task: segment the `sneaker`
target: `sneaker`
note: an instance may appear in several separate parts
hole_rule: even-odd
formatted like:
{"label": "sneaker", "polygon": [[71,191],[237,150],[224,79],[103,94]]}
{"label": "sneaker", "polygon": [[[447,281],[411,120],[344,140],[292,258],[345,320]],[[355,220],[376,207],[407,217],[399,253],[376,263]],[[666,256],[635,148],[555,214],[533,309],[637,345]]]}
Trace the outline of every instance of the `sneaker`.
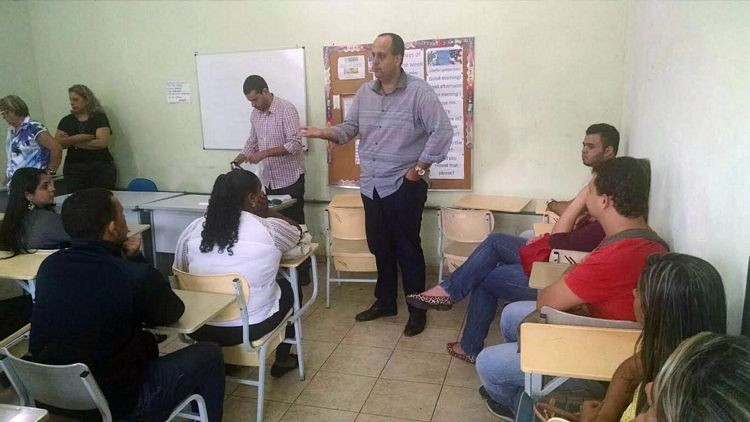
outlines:
{"label": "sneaker", "polygon": [[490,413],[491,413],[502,421],[507,422],[514,422],[515,416],[513,412],[510,408],[491,399],[486,399],[486,405]]}

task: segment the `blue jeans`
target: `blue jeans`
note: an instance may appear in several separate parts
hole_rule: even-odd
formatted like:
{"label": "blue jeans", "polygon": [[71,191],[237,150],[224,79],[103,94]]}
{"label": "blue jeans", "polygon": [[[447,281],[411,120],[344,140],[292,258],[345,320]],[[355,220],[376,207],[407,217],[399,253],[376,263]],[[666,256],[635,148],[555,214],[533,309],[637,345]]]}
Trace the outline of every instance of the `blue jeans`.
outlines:
{"label": "blue jeans", "polygon": [[537,291],[528,287],[528,278],[522,268],[518,251],[527,241],[523,238],[505,234],[495,233],[484,240],[470,256],[441,286],[450,295],[453,302],[458,302],[471,293],[466,327],[460,343],[466,355],[476,356],[483,348],[485,339],[496,312],[498,299],[511,302],[530,300],[536,300]]}
{"label": "blue jeans", "polygon": [[512,409],[516,409],[517,400],[523,391],[524,385],[524,374],[520,368],[520,355],[518,351],[518,329],[523,319],[536,309],[536,301],[523,301],[509,304],[504,308],[501,317],[501,330],[506,343],[489,347],[481,351],[477,357],[476,368],[481,381],[491,398],[495,401]]}

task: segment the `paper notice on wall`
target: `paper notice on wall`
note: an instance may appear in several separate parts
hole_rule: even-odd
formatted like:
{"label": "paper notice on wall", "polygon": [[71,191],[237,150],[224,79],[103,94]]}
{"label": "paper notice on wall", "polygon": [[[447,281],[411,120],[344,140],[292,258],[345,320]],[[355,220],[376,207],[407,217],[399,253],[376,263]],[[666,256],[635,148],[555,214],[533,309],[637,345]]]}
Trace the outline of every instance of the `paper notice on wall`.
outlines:
{"label": "paper notice on wall", "polygon": [[340,96],[338,95],[333,95],[333,108],[336,109],[340,109],[341,107],[340,100]]}
{"label": "paper notice on wall", "polygon": [[356,165],[360,165],[360,161],[359,150],[360,139],[356,139],[355,142],[355,163]]}
{"label": "paper notice on wall", "polygon": [[191,91],[190,84],[186,82],[182,81],[167,81],[165,85],[167,99],[168,104],[191,103]]}
{"label": "paper notice on wall", "polygon": [[361,55],[356,56],[344,56],[338,58],[338,79],[342,80],[361,79],[365,78],[365,58]]}
{"label": "paper notice on wall", "polygon": [[453,129],[453,137],[447,157],[443,162],[431,166],[431,177],[435,179],[463,179],[465,174],[464,163],[464,118],[463,109],[464,101],[463,52],[460,46],[433,48],[426,50],[427,68],[427,81],[432,87],[438,96],[448,116]]}
{"label": "paper notice on wall", "polygon": [[403,59],[402,67],[406,73],[414,76],[424,80],[425,79],[424,72],[424,50],[420,49],[409,49],[405,51]]}
{"label": "paper notice on wall", "polygon": [[342,115],[345,120],[346,114],[347,113],[348,113],[352,106],[354,101],[354,97],[353,95],[349,95],[347,96],[342,96],[342,107],[343,105]]}

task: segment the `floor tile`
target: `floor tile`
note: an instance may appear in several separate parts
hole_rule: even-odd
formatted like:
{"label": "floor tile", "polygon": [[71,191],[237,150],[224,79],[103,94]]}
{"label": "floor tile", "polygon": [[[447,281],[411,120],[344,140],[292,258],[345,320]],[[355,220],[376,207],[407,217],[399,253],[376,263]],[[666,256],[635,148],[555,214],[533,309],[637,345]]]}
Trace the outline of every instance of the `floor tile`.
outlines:
{"label": "floor tile", "polygon": [[440,385],[391,380],[379,379],[362,409],[362,413],[386,416],[402,417],[424,421],[430,420],[441,389]]}
{"label": "floor tile", "polygon": [[360,413],[357,418],[355,422],[410,422],[415,420],[409,419],[398,418],[386,416],[372,415],[368,414]]}
{"label": "floor tile", "polygon": [[305,405],[358,412],[366,400],[377,378],[375,378],[330,372],[321,370],[316,375],[298,398],[295,403]]}
{"label": "floor tile", "polygon": [[291,406],[281,420],[283,422],[310,422],[314,421],[339,422],[353,422],[357,416],[357,413],[338,410],[319,408],[320,407],[305,406],[296,404]]}
{"label": "floor tile", "polygon": [[441,353],[445,352],[447,343],[456,341],[459,330],[455,329],[435,328],[428,326],[421,334],[411,337],[402,337],[399,342],[397,348],[401,350],[411,350],[435,353]]}
{"label": "floor tile", "polygon": [[463,420],[480,422],[484,421],[491,422],[497,421],[497,418],[488,411],[486,405],[485,400],[481,398],[476,389],[448,386],[444,386],[439,398],[432,421],[435,422],[451,422]]}
{"label": "floor tile", "polygon": [[331,308],[319,307],[310,317],[326,321],[345,322],[347,323],[355,321],[355,316],[359,313],[369,308],[369,304],[344,301],[336,301],[331,303]]}
{"label": "floor tile", "polygon": [[363,376],[378,377],[391,356],[392,350],[383,348],[344,344],[340,344],[322,367],[323,370]]}
{"label": "floor tile", "polygon": [[355,324],[341,342],[345,344],[386,348],[392,348],[396,346],[403,332],[403,327],[399,325],[384,323],[376,321],[360,322]]}
{"label": "floor tile", "polygon": [[303,336],[305,337],[303,340],[303,358],[306,371],[319,369],[330,356],[336,347],[336,343],[325,342],[306,339],[307,335],[303,328]]}
{"label": "floor tile", "polygon": [[450,355],[446,355],[429,353],[407,350],[396,350],[391,357],[382,373],[381,378],[409,381],[442,384],[446,374],[450,361]]}
{"label": "floor tile", "polygon": [[347,322],[338,322],[327,320],[325,320],[312,316],[303,321],[303,338],[306,340],[312,340],[337,343],[341,341],[344,337],[354,325],[354,320]]}
{"label": "floor tile", "polygon": [[451,356],[451,362],[447,372],[444,384],[447,385],[461,387],[478,389],[481,383],[476,370],[476,366]]}
{"label": "floor tile", "polygon": [[[313,370],[306,371],[306,376],[305,380],[299,380],[299,371],[295,370],[279,378],[274,378],[270,376],[270,365],[266,371],[266,378],[264,394],[264,399],[289,403],[293,403],[313,377],[317,371]],[[254,386],[239,384],[231,396],[257,398],[258,389]]]}
{"label": "floor tile", "polygon": [[[240,422],[255,421],[257,414],[257,400],[240,397],[230,397],[224,401],[224,411],[223,422]],[[288,403],[284,403],[267,400],[264,400],[263,421],[280,421],[282,416],[291,405]]]}
{"label": "floor tile", "polygon": [[454,308],[448,311],[442,311],[434,310],[428,311],[427,318],[427,326],[437,328],[461,329],[466,313],[465,309]]}

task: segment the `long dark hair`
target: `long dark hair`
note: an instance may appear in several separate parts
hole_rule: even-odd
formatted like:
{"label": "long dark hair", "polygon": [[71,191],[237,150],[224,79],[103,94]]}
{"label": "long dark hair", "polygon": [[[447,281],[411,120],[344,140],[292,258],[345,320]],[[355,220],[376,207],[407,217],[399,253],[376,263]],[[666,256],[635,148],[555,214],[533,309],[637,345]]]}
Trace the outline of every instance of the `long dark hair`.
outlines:
{"label": "long dark hair", "polygon": [[[29,252],[26,243],[26,230],[23,220],[30,210],[29,207],[30,203],[26,198],[26,194],[34,194],[41,180],[41,176],[46,173],[44,170],[35,168],[20,168],[13,173],[9,188],[9,196],[4,218],[0,227],[0,246],[4,250],[10,251],[15,255]],[[55,205],[50,204],[47,208],[51,208]]]}
{"label": "long dark hair", "polygon": [[256,175],[247,170],[236,168],[227,173],[218,176],[214,184],[206,213],[200,251],[204,253],[210,252],[216,245],[221,254],[226,249],[229,255],[233,254],[232,248],[238,239],[238,230],[242,208],[246,199],[249,194],[259,192],[261,187],[260,181]]}
{"label": "long dark hair", "polygon": [[670,253],[663,255],[654,255],[649,258],[637,285],[637,293],[641,301],[641,307],[644,315],[643,330],[640,341],[641,352],[640,361],[642,376],[637,405],[639,414],[646,407],[645,385],[655,379],[657,374],[672,353],[682,341],[704,331],[708,331],[722,334],[726,332],[726,299],[722,280],[716,269],[707,261],[686,254]]}

